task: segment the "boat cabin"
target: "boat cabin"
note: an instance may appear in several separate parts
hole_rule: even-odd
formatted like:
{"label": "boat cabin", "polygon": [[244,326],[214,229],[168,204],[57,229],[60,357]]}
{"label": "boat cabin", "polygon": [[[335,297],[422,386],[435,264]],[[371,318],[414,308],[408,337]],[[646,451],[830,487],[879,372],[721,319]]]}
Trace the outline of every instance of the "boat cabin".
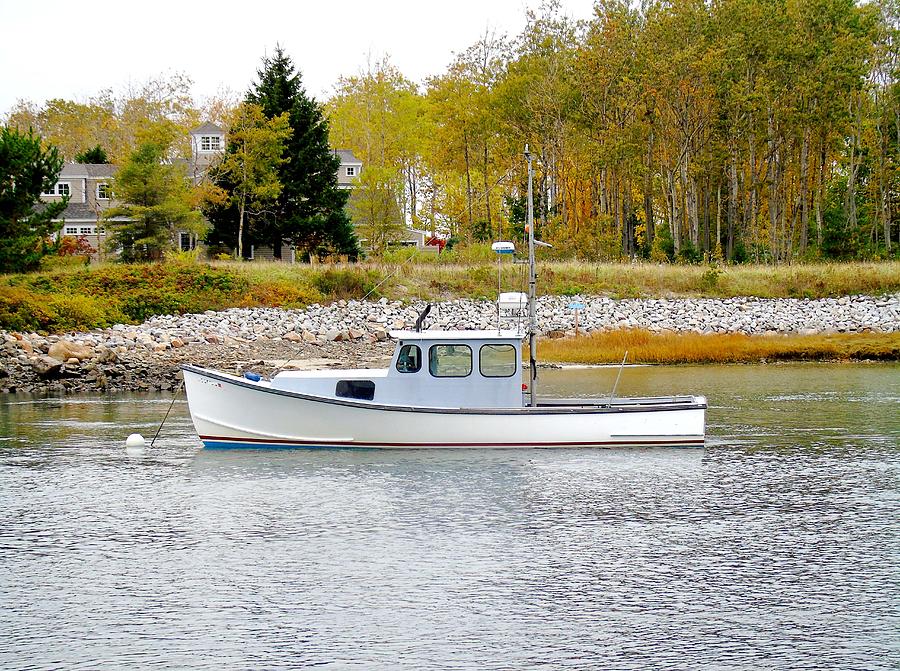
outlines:
{"label": "boat cabin", "polygon": [[523,406],[522,377],[522,334],[517,331],[399,331],[390,334],[398,341],[388,369],[293,371],[278,373],[270,383],[273,388],[302,393],[372,402],[378,404],[465,408],[470,407],[519,407]]}

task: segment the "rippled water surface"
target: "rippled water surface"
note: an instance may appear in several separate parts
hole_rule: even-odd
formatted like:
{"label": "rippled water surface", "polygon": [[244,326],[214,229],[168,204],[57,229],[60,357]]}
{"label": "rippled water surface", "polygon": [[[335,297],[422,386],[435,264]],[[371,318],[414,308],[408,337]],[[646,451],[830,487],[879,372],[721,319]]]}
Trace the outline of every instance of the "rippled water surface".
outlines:
{"label": "rippled water surface", "polygon": [[[156,446],[140,456],[126,456],[122,444],[132,430],[153,436],[171,396],[6,397],[0,405],[0,668],[367,669],[555,669],[559,668],[898,669],[900,660],[900,366],[793,366],[627,369],[619,386],[624,394],[696,391],[710,396],[707,449],[656,449],[469,451],[200,451],[184,403],[177,402]],[[610,389],[615,370],[546,371],[541,380],[545,394],[566,395]]]}

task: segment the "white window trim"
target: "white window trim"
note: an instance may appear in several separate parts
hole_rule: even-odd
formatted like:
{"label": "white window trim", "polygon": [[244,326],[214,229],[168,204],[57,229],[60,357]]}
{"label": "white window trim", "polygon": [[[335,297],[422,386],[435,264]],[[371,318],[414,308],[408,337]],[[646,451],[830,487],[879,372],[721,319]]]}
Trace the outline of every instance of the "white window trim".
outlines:
{"label": "white window trim", "polygon": [[346,176],[350,177],[352,176],[356,176],[356,166],[346,166],[345,168],[345,172]]}
{"label": "white window trim", "polygon": [[[200,135],[198,142],[198,151],[201,153],[213,153],[222,151],[224,147],[223,137],[220,135]],[[216,140],[216,146],[213,148],[213,140]],[[205,143],[207,146],[203,147]]]}
{"label": "white window trim", "polygon": [[[71,186],[71,182],[67,181],[60,181],[53,186],[50,191],[41,193],[45,196],[56,196],[71,195],[72,191]],[[68,194],[62,194],[60,187],[64,184],[68,189]]]}
{"label": "white window trim", "polygon": [[[110,200],[110,195],[109,184],[106,182],[99,182],[96,186],[95,192],[97,200]],[[100,196],[100,187],[105,185],[107,196]]]}

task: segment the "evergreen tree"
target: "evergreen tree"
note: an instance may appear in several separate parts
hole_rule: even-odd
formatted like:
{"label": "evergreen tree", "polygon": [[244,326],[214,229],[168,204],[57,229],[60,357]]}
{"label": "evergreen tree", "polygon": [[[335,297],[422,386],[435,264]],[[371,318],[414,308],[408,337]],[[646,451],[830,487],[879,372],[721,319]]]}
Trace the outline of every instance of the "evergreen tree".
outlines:
{"label": "evergreen tree", "polygon": [[92,164],[107,164],[110,162],[106,153],[99,144],[92,148],[82,151],[75,156],[75,163]]}
{"label": "evergreen tree", "polygon": [[63,165],[63,160],[54,146],[42,149],[40,137],[35,136],[31,130],[24,134],[4,126],[0,131],[0,273],[19,272],[35,268],[42,257],[50,251],[48,237],[59,230],[60,225],[51,221],[66,208],[68,197],[64,197],[61,201],[38,207],[41,193],[49,191],[56,183]]}
{"label": "evergreen tree", "polygon": [[280,254],[282,239],[291,239],[296,246],[311,253],[321,250],[353,255],[358,252],[358,243],[346,209],[349,192],[338,187],[337,171],[341,163],[329,146],[327,120],[320,105],[307,95],[290,59],[279,46],[272,58],[264,58],[262,69],[258,71],[259,80],[248,94],[247,101],[261,106],[266,117],[271,118],[287,113],[292,134],[286,143],[282,157],[286,160],[279,168],[279,179],[283,190],[272,208],[274,214],[266,227],[259,226],[260,236]]}

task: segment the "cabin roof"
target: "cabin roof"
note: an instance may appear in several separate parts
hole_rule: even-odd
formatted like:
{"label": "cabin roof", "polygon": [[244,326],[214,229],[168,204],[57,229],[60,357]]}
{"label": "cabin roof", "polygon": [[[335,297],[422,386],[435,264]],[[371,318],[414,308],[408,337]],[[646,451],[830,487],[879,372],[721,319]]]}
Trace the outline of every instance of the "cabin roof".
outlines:
{"label": "cabin roof", "polygon": [[445,331],[433,330],[425,330],[420,332],[414,331],[391,331],[390,336],[398,340],[408,341],[425,340],[431,341],[436,340],[520,340],[524,339],[525,334],[514,330],[449,330]]}

